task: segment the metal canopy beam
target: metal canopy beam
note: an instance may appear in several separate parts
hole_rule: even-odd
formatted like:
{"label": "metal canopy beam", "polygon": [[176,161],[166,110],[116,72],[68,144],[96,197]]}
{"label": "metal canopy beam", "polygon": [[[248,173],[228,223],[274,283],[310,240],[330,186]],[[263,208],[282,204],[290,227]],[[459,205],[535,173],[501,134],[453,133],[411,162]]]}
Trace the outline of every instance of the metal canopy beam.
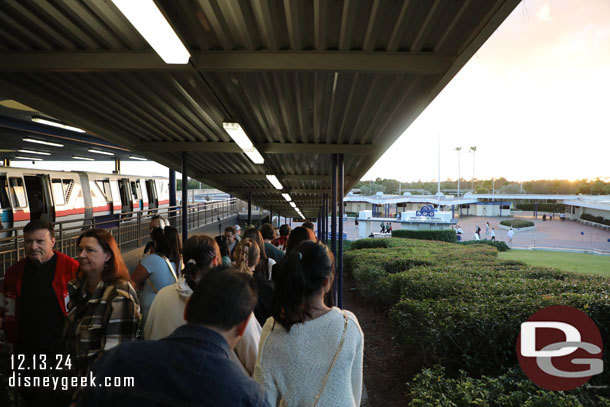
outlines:
{"label": "metal canopy beam", "polygon": [[[356,144],[332,144],[286,143],[257,143],[256,147],[260,153],[275,154],[347,154],[368,155],[373,154],[377,151],[374,146],[369,144],[364,145]],[[194,142],[171,142],[148,142],[138,143],[139,151],[146,152],[180,152],[185,151],[203,153],[242,153],[242,151],[236,143],[232,142],[206,142],[202,141]]]}
{"label": "metal canopy beam", "polygon": [[[200,173],[198,175],[205,179],[227,181],[249,181],[266,180],[266,174],[216,174],[218,173],[210,174]],[[278,179],[288,181],[322,181],[320,182],[330,181],[330,175],[290,174],[279,174],[275,173]],[[346,179],[351,179],[351,176],[346,176]]]}
{"label": "metal canopy beam", "polygon": [[5,52],[0,62],[0,71],[7,72],[76,72],[123,71],[188,71],[194,69],[201,71],[225,71],[229,72],[244,71],[252,72],[259,71],[319,71],[342,72],[393,73],[399,74],[436,75],[445,73],[454,62],[454,57],[433,55],[429,53],[396,52],[391,54],[361,51],[302,51],[298,52],[288,51],[205,51],[195,52],[191,60],[193,65],[165,64],[157,54],[149,51],[141,52],[128,51],[122,52],[81,51],[63,52],[47,52]]}
{"label": "metal canopy beam", "polygon": [[294,189],[288,189],[278,190],[274,188],[250,188],[238,187],[234,188],[228,187],[230,192],[250,192],[254,194],[265,193],[287,193],[291,194],[310,193],[312,194],[317,193],[329,193],[331,189],[317,189],[313,188],[303,189],[296,188]]}

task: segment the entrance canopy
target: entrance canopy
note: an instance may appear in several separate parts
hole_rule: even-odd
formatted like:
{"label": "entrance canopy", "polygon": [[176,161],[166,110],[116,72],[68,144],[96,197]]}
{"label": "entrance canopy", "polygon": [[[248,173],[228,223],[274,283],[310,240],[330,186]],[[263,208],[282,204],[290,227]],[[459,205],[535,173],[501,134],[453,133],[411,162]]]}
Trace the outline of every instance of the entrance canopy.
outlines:
{"label": "entrance canopy", "polygon": [[[192,57],[186,65],[166,65],[110,0],[88,0],[80,1],[0,1],[0,90],[8,97],[138,154],[180,171],[184,151],[188,153],[188,175],[244,199],[250,192],[254,203],[292,217],[297,215],[280,194],[288,192],[306,217],[316,217],[325,194],[330,194],[331,154],[343,154],[345,170],[344,192],[350,189],[429,104],[514,9],[519,0],[404,1],[366,0],[301,0],[279,1],[155,0],[158,6]],[[255,165],[223,128],[223,122],[239,123],[265,161]],[[265,175],[276,175],[283,189],[274,188]]]}

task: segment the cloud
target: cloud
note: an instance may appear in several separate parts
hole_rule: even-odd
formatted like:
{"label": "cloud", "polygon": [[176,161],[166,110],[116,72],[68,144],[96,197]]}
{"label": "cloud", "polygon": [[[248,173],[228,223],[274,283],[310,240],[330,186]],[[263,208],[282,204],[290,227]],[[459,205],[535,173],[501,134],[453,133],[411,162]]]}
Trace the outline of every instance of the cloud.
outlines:
{"label": "cloud", "polygon": [[536,16],[537,20],[540,21],[548,22],[553,20],[553,18],[550,14],[550,7],[548,2],[545,2],[540,8],[537,13]]}

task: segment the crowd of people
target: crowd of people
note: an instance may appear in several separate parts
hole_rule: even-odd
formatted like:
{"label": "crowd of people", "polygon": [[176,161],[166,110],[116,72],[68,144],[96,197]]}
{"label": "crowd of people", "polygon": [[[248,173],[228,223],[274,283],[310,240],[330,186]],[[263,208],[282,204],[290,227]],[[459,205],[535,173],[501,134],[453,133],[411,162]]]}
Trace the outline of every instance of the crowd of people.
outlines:
{"label": "crowd of people", "polygon": [[[358,406],[362,397],[363,335],[355,315],[333,306],[331,292],[334,276],[334,256],[317,238],[310,222],[291,230],[290,225],[280,225],[279,235],[271,224],[241,229],[238,225],[226,228],[220,236],[193,235],[183,243],[177,230],[165,218],[154,216],[150,225],[150,241],[140,262],[130,274],[112,234],[103,229],[90,229],[78,236],[77,260],[55,250],[54,224],[41,220],[33,220],[23,229],[25,257],[7,270],[0,295],[0,328],[6,335],[5,345],[23,360],[22,373],[38,379],[91,378],[99,382],[115,377],[133,377],[130,387],[91,386],[79,380],[66,389],[37,386],[16,387],[26,406],[153,406],[160,405],[277,406]],[[43,360],[57,369],[46,369]]]}

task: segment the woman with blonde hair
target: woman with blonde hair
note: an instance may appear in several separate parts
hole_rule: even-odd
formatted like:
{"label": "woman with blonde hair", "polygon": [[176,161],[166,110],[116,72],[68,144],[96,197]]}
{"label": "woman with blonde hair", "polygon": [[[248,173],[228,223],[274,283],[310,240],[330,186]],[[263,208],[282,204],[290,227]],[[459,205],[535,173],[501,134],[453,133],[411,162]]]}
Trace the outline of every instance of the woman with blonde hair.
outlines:
{"label": "woman with blonde hair", "polygon": [[264,275],[257,271],[257,266],[260,260],[260,250],[256,241],[250,238],[244,238],[238,244],[234,253],[234,257],[236,264],[240,271],[253,275],[258,289],[258,300],[254,310],[254,313],[260,325],[263,325],[268,317],[271,316],[271,305],[273,297],[274,288],[275,284]]}
{"label": "woman with blonde hair", "polygon": [[[184,254],[185,267],[179,280],[174,284],[167,286],[160,290],[152,303],[147,321],[144,330],[144,337],[148,340],[156,340],[168,336],[177,328],[186,323],[184,319],[186,303],[198,285],[203,275],[213,268],[221,264],[220,250],[214,238],[206,235],[193,235],[185,242],[183,256]],[[261,327],[255,318],[250,318],[242,337],[229,357],[240,366],[247,375],[252,375],[257,355],[260,336]]]}

